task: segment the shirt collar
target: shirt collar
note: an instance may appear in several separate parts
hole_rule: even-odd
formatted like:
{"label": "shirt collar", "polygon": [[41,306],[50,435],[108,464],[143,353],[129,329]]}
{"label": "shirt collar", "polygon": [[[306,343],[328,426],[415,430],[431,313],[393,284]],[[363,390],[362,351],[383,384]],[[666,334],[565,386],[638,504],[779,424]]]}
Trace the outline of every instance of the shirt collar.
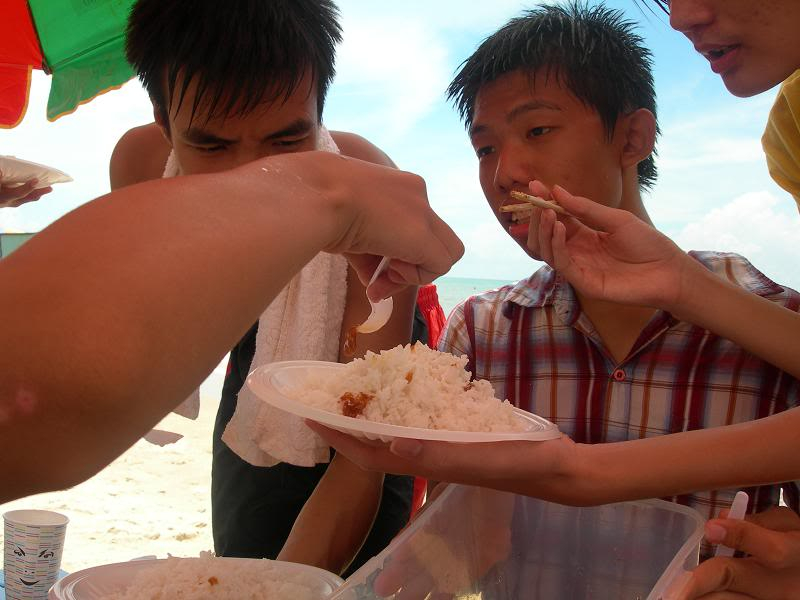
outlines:
{"label": "shirt collar", "polygon": [[510,302],[527,308],[532,307],[538,308],[555,304],[572,304],[577,302],[574,292],[571,286],[561,275],[556,273],[551,267],[545,265],[534,273],[528,278],[517,282],[506,295],[506,302]]}

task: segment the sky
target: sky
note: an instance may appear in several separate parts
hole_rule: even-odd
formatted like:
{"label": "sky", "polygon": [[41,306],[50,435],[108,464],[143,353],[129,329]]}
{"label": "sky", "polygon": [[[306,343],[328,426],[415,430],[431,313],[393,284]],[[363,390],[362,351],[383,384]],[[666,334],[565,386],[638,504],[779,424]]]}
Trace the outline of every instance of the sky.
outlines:
{"label": "sky", "polygon": [[[507,237],[487,207],[477,180],[477,162],[463,126],[443,93],[458,67],[487,35],[534,3],[505,0],[465,3],[460,0],[407,0],[399,4],[369,0],[339,0],[345,39],[338,52],[337,77],[327,99],[324,121],[330,129],[358,132],[384,150],[402,169],[418,173],[426,179],[431,204],[466,243],[466,255],[450,272],[452,276],[514,280],[529,276],[538,266]],[[798,211],[790,196],[769,179],[759,141],[776,89],[750,99],[733,98],[683,36],[669,28],[666,17],[654,15],[631,0],[614,0],[606,2],[641,24],[639,31],[653,52],[661,138],[658,144],[659,181],[644,202],[655,224],[685,249],[709,249],[740,252],[775,281],[800,289],[800,272],[795,267],[800,238]],[[15,130],[0,130],[0,152],[58,167],[73,176],[76,182],[59,186],[41,201],[15,209],[0,209],[0,231],[37,231],[77,206],[108,191],[108,159],[117,140],[129,128],[152,121],[150,101],[136,80],[104,95],[52,124],[44,117],[49,78],[36,71],[26,118]]]}

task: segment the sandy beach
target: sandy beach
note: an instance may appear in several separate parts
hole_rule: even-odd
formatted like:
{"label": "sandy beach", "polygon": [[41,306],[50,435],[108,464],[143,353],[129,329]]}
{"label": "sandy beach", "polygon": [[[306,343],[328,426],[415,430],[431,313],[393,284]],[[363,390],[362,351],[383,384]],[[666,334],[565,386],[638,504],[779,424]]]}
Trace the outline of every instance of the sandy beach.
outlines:
{"label": "sandy beach", "polygon": [[62,568],[70,572],[97,565],[128,560],[147,555],[166,557],[168,553],[178,556],[196,556],[201,550],[213,550],[210,500],[211,437],[226,361],[222,362],[201,387],[201,412],[197,421],[191,421],[173,414],[165,418],[158,428],[183,434],[184,438],[173,444],[162,448],[141,440],[95,477],[69,490],[38,495],[0,505],[0,513],[16,509],[45,509],[59,512],[69,517]]}

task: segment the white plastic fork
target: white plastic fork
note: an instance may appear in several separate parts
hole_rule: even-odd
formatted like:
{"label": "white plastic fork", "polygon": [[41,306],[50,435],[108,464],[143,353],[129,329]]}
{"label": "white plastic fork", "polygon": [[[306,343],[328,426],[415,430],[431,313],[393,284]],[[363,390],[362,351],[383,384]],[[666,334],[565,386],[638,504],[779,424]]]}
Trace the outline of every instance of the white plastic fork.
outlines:
{"label": "white plastic fork", "polygon": [[[728,519],[743,519],[745,515],[748,504],[749,498],[747,493],[743,491],[739,491],[735,496],[728,514]],[[735,550],[722,544],[718,544],[715,554],[715,557],[733,557]]]}
{"label": "white plastic fork", "polygon": [[[382,328],[388,321],[391,316],[393,309],[393,301],[391,296],[376,303],[369,300],[371,308],[371,312],[368,318],[360,325],[355,330],[360,333],[372,333]],[[376,269],[367,287],[369,287],[381,274],[387,270],[390,262],[390,257],[383,257]]]}

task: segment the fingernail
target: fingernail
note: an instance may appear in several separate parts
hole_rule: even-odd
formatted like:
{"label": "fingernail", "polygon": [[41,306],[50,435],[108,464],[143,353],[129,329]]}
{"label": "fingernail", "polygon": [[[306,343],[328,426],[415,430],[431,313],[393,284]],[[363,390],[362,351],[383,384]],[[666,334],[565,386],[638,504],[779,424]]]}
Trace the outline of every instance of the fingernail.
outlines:
{"label": "fingernail", "polygon": [[423,446],[419,440],[395,438],[390,445],[390,451],[397,456],[404,458],[416,458],[422,452]]}
{"label": "fingernail", "polygon": [[706,540],[714,544],[720,543],[724,540],[727,533],[726,529],[720,525],[715,523],[707,523],[705,527],[705,534]]}

